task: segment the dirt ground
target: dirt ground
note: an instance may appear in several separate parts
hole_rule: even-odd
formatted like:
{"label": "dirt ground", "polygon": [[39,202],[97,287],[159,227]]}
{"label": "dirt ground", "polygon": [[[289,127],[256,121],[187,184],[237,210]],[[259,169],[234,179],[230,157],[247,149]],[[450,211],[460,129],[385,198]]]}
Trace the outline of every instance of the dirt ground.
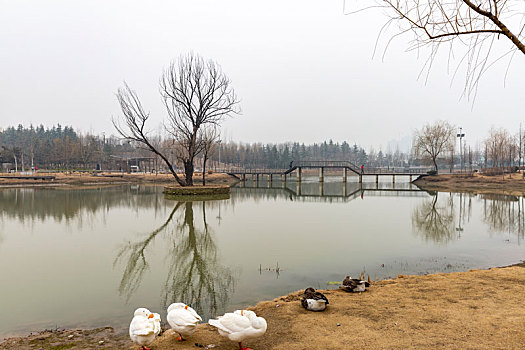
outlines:
{"label": "dirt ground", "polygon": [[[128,183],[151,183],[176,185],[172,174],[162,174],[122,173],[106,173],[92,174],[76,172],[66,173],[52,173],[38,172],[35,176],[56,176],[55,180],[43,180],[21,179],[0,178],[0,187],[19,186],[33,186],[37,185],[42,186],[48,185],[51,186],[62,185],[77,186]],[[211,174],[206,174],[206,184],[226,184],[230,185],[239,181],[238,180],[226,174],[213,173]],[[202,184],[202,173],[194,173],[194,184]],[[9,176],[14,174],[0,173],[0,176]],[[182,179],[185,176],[181,175]]]}
{"label": "dirt ground", "polygon": [[[255,350],[272,349],[446,349],[525,349],[525,264],[510,267],[446,274],[442,273],[424,276],[400,276],[395,279],[376,282],[364,293],[352,294],[337,290],[324,291],[330,302],[326,311],[317,313],[304,310],[300,304],[300,292],[258,304],[251,309],[268,320],[268,328],[265,336],[243,343]],[[115,334],[110,327],[92,330],[71,330],[40,333],[23,338],[11,338],[0,344],[1,349],[140,349],[133,345],[126,334]],[[182,343],[176,341],[174,331],[168,330],[156,339],[152,346],[152,350],[181,349],[198,349],[197,343],[208,348],[236,350],[238,345],[223,338],[208,324],[201,324],[190,339]]]}
{"label": "dirt ground", "polygon": [[452,174],[443,174],[436,176],[425,176],[413,183],[424,190],[433,191],[458,192],[469,192],[481,194],[503,194],[521,196],[525,195],[525,180],[521,173],[505,174],[504,178],[500,175],[490,176],[486,176],[475,173],[472,175]]}

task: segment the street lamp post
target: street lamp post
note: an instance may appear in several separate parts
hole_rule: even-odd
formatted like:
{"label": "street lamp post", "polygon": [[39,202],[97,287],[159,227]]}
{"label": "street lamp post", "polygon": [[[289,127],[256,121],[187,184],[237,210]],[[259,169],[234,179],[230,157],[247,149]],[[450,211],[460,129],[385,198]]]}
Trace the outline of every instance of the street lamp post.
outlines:
{"label": "street lamp post", "polygon": [[460,141],[460,167],[462,173],[463,171],[463,161],[462,144],[462,138],[465,137],[465,133],[462,133],[462,127],[459,128],[459,132],[457,135]]}

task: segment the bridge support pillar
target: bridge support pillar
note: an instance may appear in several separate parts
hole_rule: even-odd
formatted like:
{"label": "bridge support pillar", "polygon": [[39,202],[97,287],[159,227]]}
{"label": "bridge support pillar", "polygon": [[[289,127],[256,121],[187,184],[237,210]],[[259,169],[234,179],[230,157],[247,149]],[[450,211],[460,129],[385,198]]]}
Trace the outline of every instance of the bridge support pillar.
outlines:
{"label": "bridge support pillar", "polygon": [[258,184],[259,180],[259,174],[254,175],[256,176],[255,180],[256,178],[256,184]]}
{"label": "bridge support pillar", "polygon": [[395,175],[392,175],[392,183],[395,184]]}
{"label": "bridge support pillar", "polygon": [[268,182],[272,182],[273,180],[273,174],[268,174]]}
{"label": "bridge support pillar", "polygon": [[362,176],[364,176],[360,174],[359,177],[359,183],[362,184]]}
{"label": "bridge support pillar", "polygon": [[410,183],[412,183],[412,175],[410,175],[409,178]]}
{"label": "bridge support pillar", "polygon": [[242,181],[245,182],[246,180],[246,175],[244,172],[242,175]]}
{"label": "bridge support pillar", "polygon": [[302,182],[298,181],[296,183],[296,192],[297,196],[301,196],[301,183]]}
{"label": "bridge support pillar", "polygon": [[322,180],[319,184],[319,195],[322,197],[324,194],[324,183]]}
{"label": "bridge support pillar", "polygon": [[376,183],[377,185],[379,181],[378,178],[379,180],[379,175],[376,175]]}
{"label": "bridge support pillar", "polygon": [[321,182],[321,184],[324,180],[324,169],[322,166],[319,170],[319,182]]}
{"label": "bridge support pillar", "polygon": [[343,183],[346,183],[347,181],[347,168],[343,168]]}
{"label": "bridge support pillar", "polygon": [[342,189],[343,197],[346,197],[347,195],[347,186],[346,182],[343,182],[343,187]]}
{"label": "bridge support pillar", "polygon": [[297,182],[299,183],[301,182],[301,178],[302,168],[298,167],[297,170]]}

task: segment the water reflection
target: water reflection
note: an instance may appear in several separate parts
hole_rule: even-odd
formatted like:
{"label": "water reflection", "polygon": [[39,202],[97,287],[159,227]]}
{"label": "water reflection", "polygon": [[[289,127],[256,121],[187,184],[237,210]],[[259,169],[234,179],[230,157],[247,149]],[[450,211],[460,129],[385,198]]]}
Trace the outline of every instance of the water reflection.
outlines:
{"label": "water reflection", "polygon": [[182,203],[177,203],[166,220],[162,225],[144,237],[145,238],[136,242],[132,242],[130,241],[120,249],[114,261],[114,266],[120,263],[126,262],[122,277],[119,286],[119,293],[128,301],[139,286],[142,280],[144,272],[149,268],[146,258],[145,252],[149,245],[154,241],[155,237],[164,231],[168,226],[177,210],[181,207]]}
{"label": "water reflection", "polygon": [[203,317],[214,316],[221,312],[228,303],[230,293],[234,291],[235,279],[232,271],[220,263],[218,251],[213,231],[206,219],[206,212],[207,202],[201,202],[202,216],[202,227],[197,226],[194,216],[194,206],[198,203],[188,202],[177,202],[166,221],[159,227],[141,239],[136,242],[129,242],[121,248],[115,260],[115,265],[122,263],[125,265],[118,292],[128,300],[139,286],[142,280],[144,273],[148,268],[145,252],[156,236],[163,232],[168,232],[163,242],[168,248],[166,259],[167,273],[162,292],[162,305],[165,309],[170,303],[177,301],[192,305]]}
{"label": "water reflection", "polygon": [[427,241],[432,241],[438,243],[446,243],[459,237],[455,229],[455,218],[453,196],[449,195],[445,204],[444,205],[438,202],[438,192],[432,198],[422,201],[422,203],[415,208],[412,214],[412,223],[414,232],[418,235],[420,235]]}
{"label": "water reflection", "polygon": [[161,204],[161,199],[158,195],[159,189],[153,186],[124,186],[121,185],[79,189],[55,188],[44,188],[40,189],[34,188],[0,189],[0,217],[15,218],[22,222],[42,221],[48,219],[53,219],[59,222],[68,222],[75,218],[79,219],[79,225],[84,220],[92,217],[95,213],[108,210],[113,207],[123,206],[137,209],[144,208],[159,208]]}
{"label": "water reflection", "polygon": [[236,197],[231,200],[248,200],[287,199],[291,201],[316,202],[348,202],[358,199],[365,199],[368,197],[427,197],[427,192],[420,189],[409,183],[392,184],[378,183],[360,183],[326,182],[307,182],[305,183],[297,182],[274,181],[266,183],[250,182],[241,182],[237,187],[231,188]]}
{"label": "water reflection", "polygon": [[488,226],[489,232],[516,234],[519,243],[524,238],[525,230],[525,219],[523,197],[504,195],[486,194],[480,195],[459,193],[455,194],[450,193],[443,201],[438,200],[439,196],[446,196],[446,193],[435,193],[432,198],[423,201],[415,208],[412,214],[413,229],[416,234],[421,236],[427,241],[432,241],[436,243],[448,243],[454,240],[459,239],[471,220],[472,214],[473,201],[476,197],[481,200],[483,204],[482,220]]}
{"label": "water reflection", "polygon": [[488,225],[490,231],[494,232],[511,233],[515,233],[519,239],[523,239],[525,231],[524,198],[522,197],[502,195],[490,195],[486,194],[480,196],[483,201],[484,222]]}

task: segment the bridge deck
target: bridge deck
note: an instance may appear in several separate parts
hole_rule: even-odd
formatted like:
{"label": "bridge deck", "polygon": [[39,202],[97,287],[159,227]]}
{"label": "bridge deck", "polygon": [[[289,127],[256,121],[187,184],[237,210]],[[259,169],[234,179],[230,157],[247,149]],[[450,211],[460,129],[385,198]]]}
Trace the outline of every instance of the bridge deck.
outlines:
{"label": "bridge deck", "polygon": [[[234,170],[230,169],[226,170],[216,170],[216,172],[220,172],[229,174],[242,175],[287,175],[297,169],[293,167],[293,170],[287,169],[240,169]],[[409,175],[416,176],[421,176],[428,175],[427,172],[408,171],[406,172],[390,172],[386,171],[370,172],[365,171],[362,173],[356,173],[356,175],[371,176],[393,176],[405,176]]]}

